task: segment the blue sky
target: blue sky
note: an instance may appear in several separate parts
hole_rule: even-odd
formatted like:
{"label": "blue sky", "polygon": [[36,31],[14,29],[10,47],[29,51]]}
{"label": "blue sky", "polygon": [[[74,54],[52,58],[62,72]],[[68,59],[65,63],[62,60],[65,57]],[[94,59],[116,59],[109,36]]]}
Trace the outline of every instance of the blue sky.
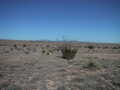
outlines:
{"label": "blue sky", "polygon": [[68,40],[76,40],[94,42],[115,42],[120,43],[120,0],[0,0],[0,38],[2,39],[6,39],[27,40],[61,40],[63,37]]}

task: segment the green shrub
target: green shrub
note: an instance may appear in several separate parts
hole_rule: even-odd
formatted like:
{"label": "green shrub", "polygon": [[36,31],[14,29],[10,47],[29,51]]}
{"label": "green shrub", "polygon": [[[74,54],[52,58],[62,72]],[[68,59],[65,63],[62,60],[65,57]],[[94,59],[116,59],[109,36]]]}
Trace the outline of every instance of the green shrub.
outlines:
{"label": "green shrub", "polygon": [[68,44],[64,44],[60,49],[62,53],[62,58],[69,60],[74,58],[77,52],[77,49],[72,46],[73,45]]}
{"label": "green shrub", "polygon": [[91,45],[89,45],[88,48],[90,49],[94,49],[95,47]]}

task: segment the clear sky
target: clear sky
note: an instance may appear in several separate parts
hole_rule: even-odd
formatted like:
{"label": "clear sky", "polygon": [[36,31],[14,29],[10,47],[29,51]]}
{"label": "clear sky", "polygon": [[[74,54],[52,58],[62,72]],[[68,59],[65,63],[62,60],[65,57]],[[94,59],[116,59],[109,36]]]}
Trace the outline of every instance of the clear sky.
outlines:
{"label": "clear sky", "polygon": [[0,38],[2,39],[6,39],[27,40],[61,40],[63,36],[65,38],[63,39],[72,40],[76,40],[94,42],[119,42],[120,44],[120,0],[0,0]]}

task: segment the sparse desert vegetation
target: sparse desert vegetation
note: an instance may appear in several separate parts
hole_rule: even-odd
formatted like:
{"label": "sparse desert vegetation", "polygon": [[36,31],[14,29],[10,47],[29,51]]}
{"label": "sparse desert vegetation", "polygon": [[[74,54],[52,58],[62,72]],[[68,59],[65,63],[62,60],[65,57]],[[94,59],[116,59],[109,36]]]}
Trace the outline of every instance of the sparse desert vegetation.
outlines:
{"label": "sparse desert vegetation", "polygon": [[[66,44],[65,42],[49,42],[45,41],[41,42],[37,41],[19,41],[1,40],[0,43],[0,90],[120,90],[120,44],[116,44],[86,43],[70,42]],[[67,62],[72,61],[69,63]]]}

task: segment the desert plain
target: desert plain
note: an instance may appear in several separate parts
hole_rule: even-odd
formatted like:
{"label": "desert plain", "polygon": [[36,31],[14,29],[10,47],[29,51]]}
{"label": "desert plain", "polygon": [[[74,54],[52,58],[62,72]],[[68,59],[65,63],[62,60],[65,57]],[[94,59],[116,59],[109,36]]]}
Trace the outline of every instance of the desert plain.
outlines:
{"label": "desert plain", "polygon": [[0,40],[0,90],[120,90],[120,44],[108,43],[97,43],[75,42],[68,42],[70,44],[77,49],[77,52],[74,58],[69,60],[62,58],[62,53],[60,49],[61,46],[66,43],[66,42],[62,42],[52,41],[27,41],[7,40]]}

